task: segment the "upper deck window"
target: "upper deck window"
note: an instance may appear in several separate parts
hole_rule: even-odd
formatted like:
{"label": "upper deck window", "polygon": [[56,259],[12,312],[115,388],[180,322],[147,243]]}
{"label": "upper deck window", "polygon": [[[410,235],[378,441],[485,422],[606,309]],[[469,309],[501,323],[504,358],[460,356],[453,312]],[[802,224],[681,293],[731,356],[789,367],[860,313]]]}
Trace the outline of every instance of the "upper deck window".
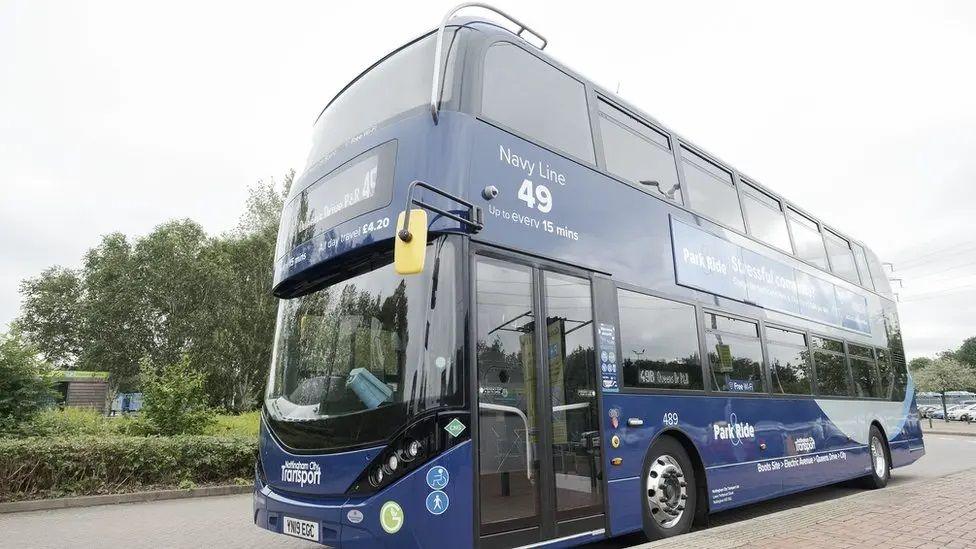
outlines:
{"label": "upper deck window", "polygon": [[606,165],[608,171],[623,178],[642,190],[682,204],[683,201],[669,137],[661,132],[641,122],[600,99],[599,104],[599,121]]}
{"label": "upper deck window", "polygon": [[[307,163],[308,167],[328,156],[338,148],[373,131],[377,125],[405,112],[420,108],[427,108],[430,100],[433,65],[437,35],[428,35],[391,54],[356,79],[331,102],[320,115],[313,128],[313,142]],[[441,102],[445,103],[451,100],[454,80],[453,63],[447,63],[442,89]],[[455,48],[457,28],[450,28],[445,31],[443,55],[447,59]]]}
{"label": "upper deck window", "polygon": [[825,240],[830,262],[832,272],[845,279],[858,285],[860,282],[852,250],[849,242],[843,238],[829,230],[825,231]]}
{"label": "upper deck window", "polygon": [[788,253],[793,253],[785,216],[780,201],[770,196],[764,192],[748,184],[743,184],[743,202],[748,219],[749,233],[759,239]]}
{"label": "upper deck window", "polygon": [[491,46],[486,54],[482,95],[482,113],[487,117],[544,144],[591,163],[595,163],[595,159],[584,84],[512,43],[501,42]]}
{"label": "upper deck window", "polygon": [[870,289],[874,289],[874,286],[868,265],[866,254],[863,246],[856,243],[852,243],[852,247],[856,265],[863,286]]}
{"label": "upper deck window", "polygon": [[744,232],[745,228],[741,209],[731,173],[699,155],[682,146],[681,155],[686,187],[686,195],[692,208],[730,227]]}
{"label": "upper deck window", "polygon": [[879,259],[869,249],[867,252],[869,268],[876,290],[887,295],[892,295],[892,289]]}
{"label": "upper deck window", "polygon": [[796,255],[801,259],[811,263],[826,270],[828,266],[824,242],[816,222],[788,207],[790,225],[796,249]]}

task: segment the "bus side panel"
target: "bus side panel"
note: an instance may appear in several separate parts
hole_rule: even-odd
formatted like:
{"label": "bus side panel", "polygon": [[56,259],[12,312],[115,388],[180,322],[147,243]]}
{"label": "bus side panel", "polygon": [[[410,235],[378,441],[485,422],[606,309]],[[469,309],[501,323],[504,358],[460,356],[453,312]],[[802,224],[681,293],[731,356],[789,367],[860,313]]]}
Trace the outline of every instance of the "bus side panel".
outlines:
{"label": "bus side panel", "polygon": [[[643,510],[643,466],[650,445],[662,433],[670,431],[691,441],[707,471],[710,508],[714,510],[774,497],[782,492],[782,469],[757,466],[760,460],[780,458],[784,451],[782,429],[778,420],[760,419],[780,417],[775,410],[769,410],[770,400],[757,398],[655,395],[605,393],[606,463],[608,474],[609,519],[612,535],[640,529]],[[613,436],[620,438],[619,448],[613,448]],[[644,423],[639,426],[628,425],[631,420],[639,420]],[[622,459],[619,465],[612,465],[615,458]],[[808,429],[811,433],[818,425],[809,425]]]}
{"label": "bus side panel", "polygon": [[[604,393],[605,406],[606,460],[609,505],[608,514],[611,532],[615,535],[640,529],[643,510],[643,465],[650,446],[657,437],[665,433],[686,437],[693,444],[705,469],[709,511],[718,511],[864,475],[871,471],[867,440],[871,422],[876,421],[894,434],[889,436],[894,464],[916,459],[923,451],[908,452],[907,445],[899,444],[914,427],[911,420],[905,422],[901,403],[810,399],[766,398],[708,395],[626,394]],[[619,447],[613,448],[613,436],[619,437]],[[629,420],[640,420],[643,425],[631,426]],[[618,465],[612,465],[615,458],[622,459]]]}
{"label": "bus side panel", "polygon": [[892,463],[892,467],[899,467],[911,464],[925,454],[925,450],[920,418],[914,393],[911,389],[908,393],[913,395],[911,401],[909,414],[903,428],[895,440],[889,442]]}

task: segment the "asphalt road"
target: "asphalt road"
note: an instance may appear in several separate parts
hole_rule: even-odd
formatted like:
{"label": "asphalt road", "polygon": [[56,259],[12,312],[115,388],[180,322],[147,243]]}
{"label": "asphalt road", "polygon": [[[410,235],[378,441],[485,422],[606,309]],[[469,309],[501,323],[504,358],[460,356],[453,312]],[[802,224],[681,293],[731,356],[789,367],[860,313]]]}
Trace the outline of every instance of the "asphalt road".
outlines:
{"label": "asphalt road", "polygon": [[[195,547],[276,548],[317,548],[321,546],[266,532],[251,523],[251,500],[249,495],[174,500],[158,502],[6,514],[0,515],[0,547],[62,548],[66,547],[187,548]],[[911,466],[895,470],[890,485],[937,477],[972,467],[976,464],[976,437],[928,435],[926,439],[927,455]],[[747,520],[763,514],[841,497],[860,491],[855,486],[835,485],[714,515],[711,520],[711,526]],[[592,548],[625,547],[644,541],[638,537],[632,537],[591,545]]]}

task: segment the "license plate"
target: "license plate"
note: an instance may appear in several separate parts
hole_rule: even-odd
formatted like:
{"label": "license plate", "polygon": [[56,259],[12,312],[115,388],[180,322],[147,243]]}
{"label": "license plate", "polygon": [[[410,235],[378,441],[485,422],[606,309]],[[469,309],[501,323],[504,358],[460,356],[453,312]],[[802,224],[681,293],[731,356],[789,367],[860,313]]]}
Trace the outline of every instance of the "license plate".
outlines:
{"label": "license plate", "polygon": [[319,524],[315,522],[288,517],[285,516],[283,526],[283,533],[289,535],[313,541],[319,541]]}

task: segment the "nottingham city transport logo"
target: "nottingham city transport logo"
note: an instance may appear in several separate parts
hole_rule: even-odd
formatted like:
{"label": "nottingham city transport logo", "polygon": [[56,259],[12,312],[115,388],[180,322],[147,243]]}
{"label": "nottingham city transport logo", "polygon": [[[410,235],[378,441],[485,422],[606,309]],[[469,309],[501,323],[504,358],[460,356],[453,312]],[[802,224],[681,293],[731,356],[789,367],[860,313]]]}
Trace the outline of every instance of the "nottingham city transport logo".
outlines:
{"label": "nottingham city transport logo", "polygon": [[713,434],[714,440],[718,440],[729,441],[734,446],[741,444],[743,440],[753,440],[755,437],[755,428],[747,422],[739,422],[735,413],[730,413],[728,422],[719,422],[713,423]]}
{"label": "nottingham city transport logo", "polygon": [[307,484],[310,485],[319,485],[321,481],[321,469],[317,462],[312,461],[308,462],[289,460],[284,463],[281,467],[281,480],[284,482],[296,483],[303,487]]}

